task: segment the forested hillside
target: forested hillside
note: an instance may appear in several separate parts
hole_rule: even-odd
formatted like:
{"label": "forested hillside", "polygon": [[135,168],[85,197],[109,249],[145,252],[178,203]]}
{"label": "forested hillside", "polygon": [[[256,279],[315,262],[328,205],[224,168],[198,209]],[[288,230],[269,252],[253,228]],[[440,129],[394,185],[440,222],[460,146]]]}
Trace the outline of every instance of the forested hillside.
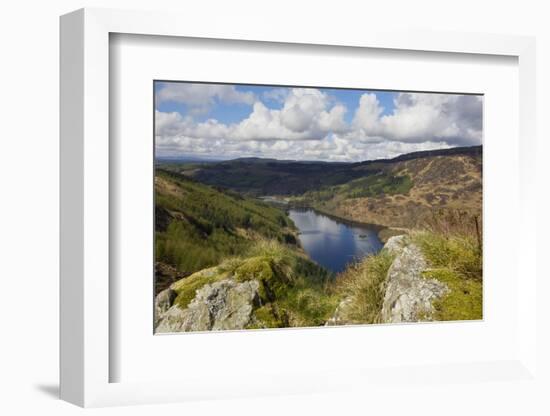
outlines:
{"label": "forested hillside", "polygon": [[[243,197],[236,193],[219,190],[172,172],[157,170],[155,178],[155,214],[157,275],[167,282],[172,278],[185,276],[204,268],[218,264],[224,257],[241,254],[249,249],[254,242],[263,239],[272,239],[285,244],[296,245],[295,231],[292,223],[282,210],[259,201]],[[157,289],[163,289],[162,281]]]}

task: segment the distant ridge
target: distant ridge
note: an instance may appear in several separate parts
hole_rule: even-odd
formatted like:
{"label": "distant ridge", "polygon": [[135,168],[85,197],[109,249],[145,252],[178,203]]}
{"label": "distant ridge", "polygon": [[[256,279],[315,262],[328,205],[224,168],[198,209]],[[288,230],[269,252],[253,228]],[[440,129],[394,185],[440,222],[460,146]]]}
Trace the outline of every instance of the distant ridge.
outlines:
{"label": "distant ridge", "polygon": [[440,149],[413,152],[400,155],[393,158],[373,159],[356,162],[326,161],[304,160],[281,159],[254,157],[243,157],[221,161],[220,163],[242,162],[243,163],[280,163],[284,164],[291,163],[314,164],[337,164],[358,165],[374,163],[390,163],[411,160],[421,158],[437,156],[445,156],[466,155],[476,157],[482,155],[482,145],[478,145],[476,146],[468,146]]}
{"label": "distant ridge", "polygon": [[158,163],[190,162],[195,163],[214,163],[229,164],[234,162],[256,164],[274,163],[287,164],[314,164],[351,165],[356,165],[356,166],[374,163],[390,163],[436,156],[444,156],[465,155],[475,157],[482,156],[482,144],[475,146],[468,146],[440,149],[413,152],[400,155],[393,158],[375,159],[371,159],[358,162],[326,161],[304,160],[282,159],[255,157],[241,157],[233,159],[203,159],[195,157],[188,157],[184,156],[180,157],[175,156],[171,157],[156,157]]}
{"label": "distant ridge", "polygon": [[341,164],[351,164],[356,162],[323,161],[307,160],[283,159],[268,158],[254,157],[242,157],[240,158],[225,160],[219,163],[231,163],[235,162],[246,163],[255,163],[262,164],[269,163],[292,164],[334,164],[332,165]]}
{"label": "distant ridge", "polygon": [[430,150],[413,152],[400,155],[396,157],[388,159],[380,159],[368,160],[355,163],[358,165],[374,163],[391,163],[436,156],[452,156],[463,155],[475,157],[482,156],[482,145],[478,145],[476,146],[469,146]]}

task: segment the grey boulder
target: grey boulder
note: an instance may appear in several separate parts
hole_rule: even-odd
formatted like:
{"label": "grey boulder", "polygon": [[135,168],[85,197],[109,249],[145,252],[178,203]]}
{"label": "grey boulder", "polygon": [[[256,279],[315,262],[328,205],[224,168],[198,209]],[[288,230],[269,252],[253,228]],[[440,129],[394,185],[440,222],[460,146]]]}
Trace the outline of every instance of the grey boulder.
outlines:
{"label": "grey boulder", "polygon": [[381,321],[387,323],[412,322],[425,320],[426,321],[432,320],[434,310],[433,301],[441,297],[449,291],[446,285],[434,279],[427,279],[422,276],[422,272],[427,269],[426,261],[419,248],[415,245],[407,242],[405,238],[397,239],[404,236],[398,236],[389,240],[386,246],[390,243],[390,250],[397,255],[388,271],[385,295],[381,313]]}
{"label": "grey boulder", "polygon": [[252,280],[240,283],[230,279],[226,279],[206,285],[196,291],[196,296],[185,309],[181,309],[177,304],[172,306],[163,315],[157,327],[156,332],[208,331],[213,330],[229,330],[244,329],[250,322],[253,310],[258,305],[259,299],[258,290],[260,285],[256,280]]}

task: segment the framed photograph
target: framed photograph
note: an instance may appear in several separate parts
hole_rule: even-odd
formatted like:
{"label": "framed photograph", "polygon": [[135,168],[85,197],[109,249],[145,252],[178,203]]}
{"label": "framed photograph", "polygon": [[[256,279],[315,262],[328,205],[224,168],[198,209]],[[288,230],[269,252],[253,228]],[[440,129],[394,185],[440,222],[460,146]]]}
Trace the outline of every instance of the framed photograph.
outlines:
{"label": "framed photograph", "polygon": [[412,383],[444,382],[521,381],[535,378],[536,316],[534,253],[526,242],[535,241],[532,192],[535,90],[533,38],[499,35],[365,31],[360,38],[344,32],[326,37],[324,30],[278,32],[275,26],[251,27],[246,36],[234,34],[230,26],[209,27],[194,21],[182,26],[179,15],[86,9],[61,17],[61,398],[82,406],[96,406],[349,390],[374,389],[399,377],[401,389]]}
{"label": "framed photograph", "polygon": [[231,84],[179,81],[154,81],[155,117],[155,333],[279,328],[430,321],[482,320],[483,314],[482,174],[483,95],[474,94],[410,92],[298,86]]}

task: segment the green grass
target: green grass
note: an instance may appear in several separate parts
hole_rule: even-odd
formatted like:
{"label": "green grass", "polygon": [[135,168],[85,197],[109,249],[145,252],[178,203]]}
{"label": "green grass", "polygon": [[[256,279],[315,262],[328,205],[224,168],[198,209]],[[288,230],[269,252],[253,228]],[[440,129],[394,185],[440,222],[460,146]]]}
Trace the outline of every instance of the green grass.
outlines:
{"label": "green grass", "polygon": [[422,274],[426,278],[435,279],[447,285],[450,290],[447,294],[434,302],[435,313],[432,319],[441,321],[454,320],[475,320],[482,319],[482,294],[483,290],[482,275],[482,255],[476,237],[467,235],[444,235],[431,232],[413,233],[412,240],[420,247],[431,268]]}
{"label": "green grass", "polygon": [[412,241],[419,246],[432,268],[442,268],[451,271],[461,278],[482,281],[482,254],[477,239],[473,236],[463,235],[446,235],[430,232],[418,232],[412,234]]}
{"label": "green grass", "polygon": [[377,254],[369,256],[362,261],[349,266],[348,269],[339,276],[336,288],[336,292],[343,298],[348,298],[350,301],[346,307],[344,319],[350,322],[367,324],[380,322],[380,315],[385,293],[385,284],[388,270],[394,259],[393,255],[384,250]]}
{"label": "green grass", "polygon": [[477,280],[462,278],[457,273],[446,269],[434,269],[425,272],[423,277],[434,279],[446,284],[450,292],[434,302],[435,313],[433,319],[439,321],[470,320],[477,320],[482,319],[482,282]]}
{"label": "green grass", "polygon": [[295,327],[316,326],[323,325],[332,315],[338,304],[338,297],[329,293],[321,287],[317,286],[309,286],[305,280],[300,279],[298,283],[281,299],[277,303],[279,308],[287,317],[291,326]]}

